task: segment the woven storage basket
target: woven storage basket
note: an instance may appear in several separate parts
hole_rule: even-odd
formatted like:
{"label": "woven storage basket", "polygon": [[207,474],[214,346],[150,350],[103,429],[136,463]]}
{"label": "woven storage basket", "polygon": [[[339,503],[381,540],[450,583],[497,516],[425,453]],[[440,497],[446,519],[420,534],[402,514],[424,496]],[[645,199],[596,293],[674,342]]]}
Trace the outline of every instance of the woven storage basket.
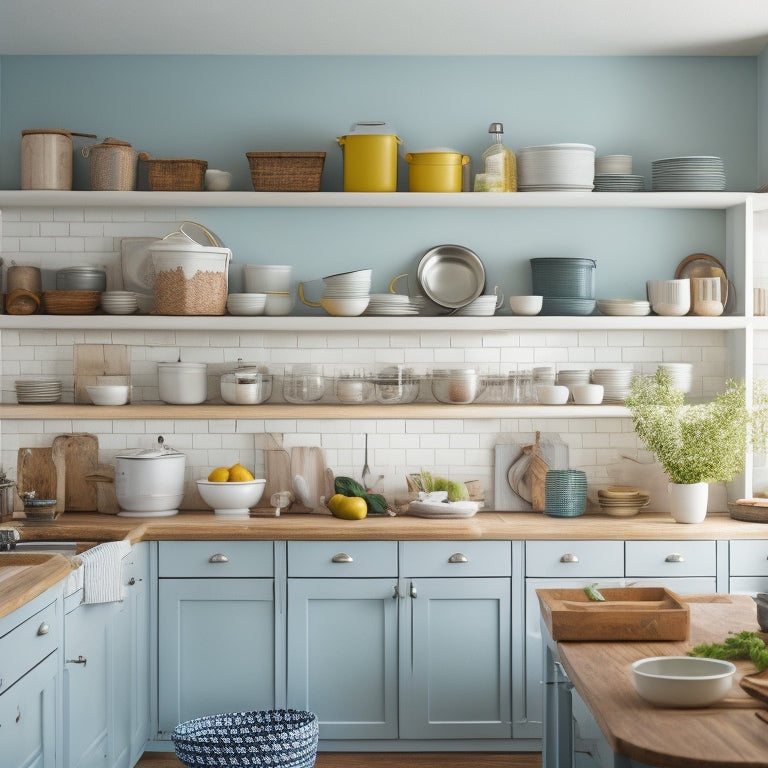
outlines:
{"label": "woven storage basket", "polygon": [[251,175],[252,184],[254,191],[319,191],[326,152],[247,152]]}
{"label": "woven storage basket", "polygon": [[137,188],[142,191],[203,191],[205,174],[208,165],[207,161],[183,158],[163,159],[153,158],[144,152],[139,153]]}
{"label": "woven storage basket", "polygon": [[287,709],[223,714],[202,717],[179,724],[172,733],[176,757],[190,768],[311,768],[315,764],[318,739],[318,720],[312,712]]}

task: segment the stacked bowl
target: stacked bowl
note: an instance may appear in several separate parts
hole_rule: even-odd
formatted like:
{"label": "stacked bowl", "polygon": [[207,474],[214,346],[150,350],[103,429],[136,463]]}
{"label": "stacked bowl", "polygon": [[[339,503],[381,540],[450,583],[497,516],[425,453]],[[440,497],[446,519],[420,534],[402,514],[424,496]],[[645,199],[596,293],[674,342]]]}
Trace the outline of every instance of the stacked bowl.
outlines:
{"label": "stacked bowl", "polygon": [[573,517],[583,515],[586,509],[586,499],[587,485],[586,474],[582,470],[548,470],[545,477],[545,514],[554,517]]}
{"label": "stacked bowl", "polygon": [[323,291],[320,303],[329,315],[342,316],[360,316],[369,305],[372,269],[364,269],[327,276],[323,278]]}
{"label": "stacked bowl", "polygon": [[595,287],[595,277],[596,261],[586,258],[532,258],[530,261],[532,274],[533,294],[543,296],[541,315],[591,315],[596,308]]}
{"label": "stacked bowl", "polygon": [[227,298],[226,306],[229,314],[241,316],[255,316],[264,314],[267,297],[267,293],[230,293]]}
{"label": "stacked bowl", "polygon": [[588,144],[560,143],[548,145],[525,147],[517,151],[518,189],[522,191],[544,191],[551,190],[574,191],[592,191],[595,169],[595,147]]}
{"label": "stacked bowl", "polygon": [[634,373],[633,369],[629,368],[611,368],[607,369],[594,369],[592,372],[592,383],[602,385],[604,390],[603,402],[623,403],[628,394]]}
{"label": "stacked bowl", "polygon": [[692,364],[688,363],[664,363],[657,366],[666,370],[669,374],[673,385],[682,392],[686,394],[690,392],[692,387]]}
{"label": "stacked bowl", "polygon": [[138,310],[138,301],[135,293],[130,291],[109,291],[101,294],[100,301],[100,306],[104,312],[115,315],[132,314]]}
{"label": "stacked bowl", "polygon": [[611,486],[607,488],[598,490],[598,502],[603,512],[610,516],[621,517],[627,517],[636,515],[643,508],[649,505],[650,494],[642,489],[629,486]]}

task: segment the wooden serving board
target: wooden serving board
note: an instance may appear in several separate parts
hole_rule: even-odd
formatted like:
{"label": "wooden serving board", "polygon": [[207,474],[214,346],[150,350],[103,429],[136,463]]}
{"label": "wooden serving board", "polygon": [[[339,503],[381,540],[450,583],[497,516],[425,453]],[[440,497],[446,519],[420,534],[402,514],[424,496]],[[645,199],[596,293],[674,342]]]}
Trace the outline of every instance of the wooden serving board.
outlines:
{"label": "wooden serving board", "polygon": [[582,589],[537,589],[542,617],[554,641],[609,641],[684,640],[688,638],[690,622],[690,611],[688,605],[672,591],[662,587],[601,588],[605,601],[591,601]]}
{"label": "wooden serving board", "polygon": [[53,460],[56,465],[59,507],[63,497],[64,511],[93,512],[98,511],[97,489],[94,483],[88,481],[88,476],[97,472],[98,464],[98,438],[94,435],[86,433],[61,434],[54,439],[52,449]]}
{"label": "wooden serving board", "polygon": [[[33,448],[19,448],[17,456],[17,491],[19,498],[18,508],[21,508],[21,495],[27,492],[34,491],[37,499],[58,499],[57,492],[57,473],[50,447],[35,447]],[[57,511],[64,511],[63,500],[61,506],[56,506]]]}

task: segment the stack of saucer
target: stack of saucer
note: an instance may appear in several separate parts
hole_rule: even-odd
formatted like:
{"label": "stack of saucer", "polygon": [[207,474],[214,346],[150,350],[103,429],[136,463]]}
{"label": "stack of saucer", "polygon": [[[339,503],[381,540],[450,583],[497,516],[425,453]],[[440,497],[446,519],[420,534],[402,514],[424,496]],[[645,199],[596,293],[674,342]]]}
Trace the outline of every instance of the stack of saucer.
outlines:
{"label": "stack of saucer", "polygon": [[603,402],[610,403],[622,403],[629,393],[629,390],[634,373],[633,369],[629,368],[614,368],[610,369],[594,369],[592,372],[592,383],[604,385],[604,393]]}
{"label": "stack of saucer", "polygon": [[663,368],[669,373],[672,380],[672,384],[683,393],[689,393],[692,386],[692,364],[688,363],[662,363],[657,367]]}
{"label": "stack of saucer", "polygon": [[415,305],[408,296],[400,294],[385,293],[383,294],[371,294],[368,306],[363,314],[366,315],[417,315],[419,312],[418,306]]}
{"label": "stack of saucer", "polygon": [[463,307],[452,313],[459,316],[490,316],[494,315],[498,305],[499,297],[495,294],[488,294],[479,296]]}
{"label": "stack of saucer", "polygon": [[138,310],[138,301],[135,293],[130,291],[109,291],[101,294],[100,300],[100,304],[103,311],[109,314],[132,314]]}
{"label": "stack of saucer", "polygon": [[643,300],[619,299],[606,299],[597,301],[597,309],[601,314],[609,316],[645,316],[651,313],[651,306],[649,301]]}
{"label": "stack of saucer", "polygon": [[230,293],[227,298],[227,309],[230,315],[249,316],[254,316],[263,314],[265,308],[267,297],[267,293]]}
{"label": "stack of saucer", "polygon": [[617,174],[596,174],[594,178],[594,192],[642,192],[645,188],[645,180],[642,175],[624,174],[615,173]]}
{"label": "stack of saucer", "polygon": [[726,178],[723,161],[720,157],[706,156],[684,156],[656,160],[652,162],[652,185],[653,191],[721,191],[726,189]]}
{"label": "stack of saucer", "polygon": [[21,380],[16,380],[15,386],[18,403],[22,404],[49,403],[54,403],[60,400],[62,392],[62,383],[60,380],[40,377],[40,378]]}
{"label": "stack of saucer", "polygon": [[607,488],[598,490],[598,502],[603,512],[611,516],[624,517],[633,516],[649,504],[650,494],[643,489],[627,486],[610,486]]}

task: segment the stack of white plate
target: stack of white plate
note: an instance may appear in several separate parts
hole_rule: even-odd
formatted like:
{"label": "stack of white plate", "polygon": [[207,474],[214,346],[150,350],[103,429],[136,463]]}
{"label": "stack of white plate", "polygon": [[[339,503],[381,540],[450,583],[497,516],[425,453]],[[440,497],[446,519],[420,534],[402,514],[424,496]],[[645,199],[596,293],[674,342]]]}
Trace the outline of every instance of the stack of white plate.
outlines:
{"label": "stack of white plate", "polygon": [[227,309],[230,315],[247,316],[254,316],[263,314],[265,308],[267,297],[267,293],[230,293],[227,298]]}
{"label": "stack of white plate", "polygon": [[594,177],[594,192],[640,192],[644,191],[645,185],[645,180],[642,175],[624,174],[596,174]]}
{"label": "stack of white plate", "polygon": [[606,299],[597,301],[597,307],[599,312],[604,315],[613,316],[644,316],[650,314],[651,308],[650,302],[643,300],[619,299]]}
{"label": "stack of white plate", "polygon": [[561,143],[548,145],[526,147],[517,151],[518,190],[522,191],[569,190],[591,191],[593,187],[594,173],[595,147],[585,144]]}
{"label": "stack of white plate", "polygon": [[138,301],[135,293],[130,291],[109,291],[101,294],[100,300],[100,304],[103,311],[109,314],[132,314],[138,310]]}
{"label": "stack of white plate", "polygon": [[652,162],[652,191],[721,191],[726,189],[726,178],[723,161],[720,157],[706,156],[683,156],[656,160]]}
{"label": "stack of white plate", "polygon": [[466,316],[491,316],[495,314],[499,298],[496,294],[480,295],[468,304],[454,312],[455,315]]}
{"label": "stack of white plate", "polygon": [[557,385],[570,387],[571,385],[586,384],[590,384],[590,371],[587,369],[571,369],[569,370],[560,370],[557,375],[556,382]]}
{"label": "stack of white plate", "polygon": [[16,394],[18,403],[23,404],[46,403],[54,403],[60,400],[62,392],[62,383],[60,380],[40,377],[32,379],[18,380],[15,383]]}
{"label": "stack of white plate", "polygon": [[669,372],[673,385],[682,392],[686,393],[690,392],[692,385],[692,364],[688,363],[662,363],[657,367],[662,368]]}
{"label": "stack of white plate", "polygon": [[363,314],[368,315],[417,315],[419,311],[418,307],[411,301],[410,297],[400,294],[386,293],[384,294],[371,294],[368,306]]}
{"label": "stack of white plate", "polygon": [[592,383],[604,385],[604,393],[603,402],[611,402],[618,403],[623,402],[628,394],[634,373],[633,369],[629,368],[612,368],[608,369],[594,369],[592,372]]}
{"label": "stack of white plate", "polygon": [[364,269],[327,276],[322,278],[324,283],[322,297],[334,299],[350,298],[351,299],[368,297],[370,292],[372,269]]}

